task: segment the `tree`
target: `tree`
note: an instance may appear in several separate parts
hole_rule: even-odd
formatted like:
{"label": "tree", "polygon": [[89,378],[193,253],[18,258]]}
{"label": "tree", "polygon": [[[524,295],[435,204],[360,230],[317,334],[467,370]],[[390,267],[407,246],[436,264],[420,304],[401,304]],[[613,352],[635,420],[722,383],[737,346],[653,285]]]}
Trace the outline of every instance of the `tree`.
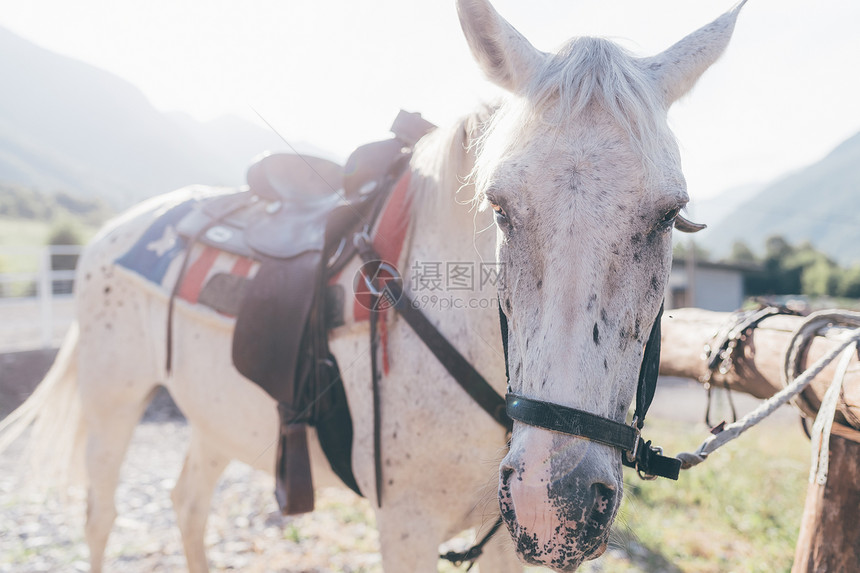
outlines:
{"label": "tree", "polygon": [[744,242],[738,241],[733,244],[729,261],[739,263],[759,263],[763,270],[746,273],[744,277],[744,286],[747,295],[775,295],[804,294],[816,296],[843,296],[860,298],[860,265],[844,270],[832,259],[814,247],[811,242],[805,241],[796,247],[780,236],[770,236],[765,243],[765,255],[759,259]]}
{"label": "tree", "polygon": [[[79,245],[83,243],[82,233],[77,225],[72,221],[68,219],[61,219],[53,224],[51,230],[48,241],[48,245]],[[74,270],[79,256],[75,254],[51,254],[51,270]],[[73,280],[54,280],[52,290],[54,294],[71,294],[73,285]]]}
{"label": "tree", "polygon": [[836,294],[840,276],[840,269],[831,261],[819,253],[819,257],[815,258],[813,263],[802,268],[801,282],[802,286],[803,294],[823,296]]}
{"label": "tree", "polygon": [[[682,241],[675,244],[673,248],[673,257],[680,259],[688,259],[691,251],[690,248],[690,241]],[[700,261],[705,261],[710,260],[711,255],[705,248],[694,242],[692,242],[696,259]]]}
{"label": "tree", "polygon": [[62,219],[52,224],[48,240],[48,245],[79,245],[83,243],[82,233],[77,225],[72,221],[68,219]]}
{"label": "tree", "polygon": [[837,290],[838,296],[853,298],[860,298],[860,265],[855,265],[843,272],[840,278]]}
{"label": "tree", "polygon": [[794,253],[794,248],[781,236],[769,236],[765,242],[765,262],[774,261],[781,266],[781,262],[790,256]]}
{"label": "tree", "polygon": [[734,242],[728,260],[729,262],[742,263],[757,263],[757,258],[756,256],[744,241],[739,240]]}

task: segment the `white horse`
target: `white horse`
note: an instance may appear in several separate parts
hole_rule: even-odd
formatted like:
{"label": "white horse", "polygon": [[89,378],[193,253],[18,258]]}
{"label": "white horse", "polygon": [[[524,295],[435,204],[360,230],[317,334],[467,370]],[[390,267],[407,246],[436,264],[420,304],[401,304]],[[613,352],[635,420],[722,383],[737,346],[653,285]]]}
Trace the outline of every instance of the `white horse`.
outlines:
{"label": "white horse", "polygon": [[[494,260],[504,267],[497,293],[475,277],[471,290],[422,297],[417,284],[405,284],[431,320],[502,396],[507,386],[496,303],[497,294],[509,324],[510,391],[622,421],[631,403],[646,337],[660,307],[671,259],[671,228],[687,198],[678,149],[666,122],[667,110],[721,54],[729,41],[739,7],[653,57],[636,58],[604,39],[575,38],[554,55],[538,51],[484,0],[459,0],[459,16],[471,50],[487,77],[511,93],[501,107],[470,115],[452,128],[436,130],[419,142],[410,165],[413,206],[410,237],[398,268],[453,263],[474,269]],[[175,310],[173,372],[165,371],[166,293],[123,272],[114,263],[167,208],[205,190],[190,188],[150,200],[109,224],[83,253],[76,275],[78,319],[51,371],[31,398],[5,422],[7,437],[35,419],[36,444],[72,456],[83,448],[89,486],[86,531],[93,571],[99,572],[115,514],[114,497],[120,466],[132,432],[158,383],[166,386],[191,425],[191,445],[172,495],[190,571],[207,571],[204,534],[211,495],[221,472],[232,458],[269,471],[274,468],[278,417],[273,399],[237,373],[229,360],[233,321],[204,308],[179,301]],[[383,503],[377,514],[384,570],[394,572],[435,572],[439,544],[457,531],[494,522],[499,510],[486,500],[498,489],[503,515],[513,538],[497,534],[478,563],[484,572],[521,571],[519,559],[569,572],[602,552],[622,494],[621,455],[615,448],[515,422],[508,450],[505,431],[467,396],[403,320],[388,313],[390,371],[381,382]],[[359,487],[376,507],[367,325],[355,322],[348,311],[345,325],[332,332],[331,347],[339,362],[355,427],[353,466]],[[313,447],[314,475],[318,487],[334,480],[318,447]],[[340,279],[349,290],[359,262],[355,260]]]}

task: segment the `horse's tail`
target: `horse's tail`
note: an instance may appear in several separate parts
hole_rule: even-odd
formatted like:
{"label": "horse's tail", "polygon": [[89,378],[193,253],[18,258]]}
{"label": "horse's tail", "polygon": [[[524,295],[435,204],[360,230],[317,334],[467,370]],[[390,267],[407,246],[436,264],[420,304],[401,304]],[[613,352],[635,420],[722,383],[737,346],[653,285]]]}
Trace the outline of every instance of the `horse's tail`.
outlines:
{"label": "horse's tail", "polygon": [[37,470],[40,481],[44,478],[58,485],[66,485],[79,478],[82,466],[85,429],[78,389],[77,368],[77,355],[79,332],[78,324],[74,323],[69,330],[54,362],[47,374],[27,400],[0,422],[0,454],[4,451],[32,425],[32,429],[25,455]]}

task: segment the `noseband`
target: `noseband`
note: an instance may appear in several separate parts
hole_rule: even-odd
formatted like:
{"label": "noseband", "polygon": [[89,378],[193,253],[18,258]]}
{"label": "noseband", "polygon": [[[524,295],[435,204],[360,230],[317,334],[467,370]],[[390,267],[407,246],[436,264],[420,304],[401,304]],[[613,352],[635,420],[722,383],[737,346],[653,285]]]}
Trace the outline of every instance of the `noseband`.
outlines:
{"label": "noseband", "polygon": [[506,396],[506,410],[509,417],[522,423],[590,440],[619,449],[622,453],[622,464],[634,468],[644,480],[664,477],[677,481],[681,465],[680,460],[662,455],[662,449],[651,445],[641,437],[641,430],[644,425],[644,418],[655,394],[660,358],[662,305],[646,342],[639,374],[634,415],[630,425],[578,409],[529,398],[510,392],[510,383],[508,363],[508,329],[507,318],[499,306],[500,321],[509,391]]}

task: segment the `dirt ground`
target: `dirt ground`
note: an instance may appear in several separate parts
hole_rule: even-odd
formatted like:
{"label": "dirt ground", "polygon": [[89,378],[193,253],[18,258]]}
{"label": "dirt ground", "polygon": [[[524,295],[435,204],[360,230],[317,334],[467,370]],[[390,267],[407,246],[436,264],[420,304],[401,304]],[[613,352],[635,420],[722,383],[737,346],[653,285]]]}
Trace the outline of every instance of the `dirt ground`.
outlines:
{"label": "dirt ground", "polygon": [[43,315],[43,309],[37,301],[29,299],[0,299],[0,352],[14,352],[41,348],[47,339],[49,348],[58,348],[69,326],[74,319],[74,299],[70,296],[59,296],[54,298],[48,316]]}

